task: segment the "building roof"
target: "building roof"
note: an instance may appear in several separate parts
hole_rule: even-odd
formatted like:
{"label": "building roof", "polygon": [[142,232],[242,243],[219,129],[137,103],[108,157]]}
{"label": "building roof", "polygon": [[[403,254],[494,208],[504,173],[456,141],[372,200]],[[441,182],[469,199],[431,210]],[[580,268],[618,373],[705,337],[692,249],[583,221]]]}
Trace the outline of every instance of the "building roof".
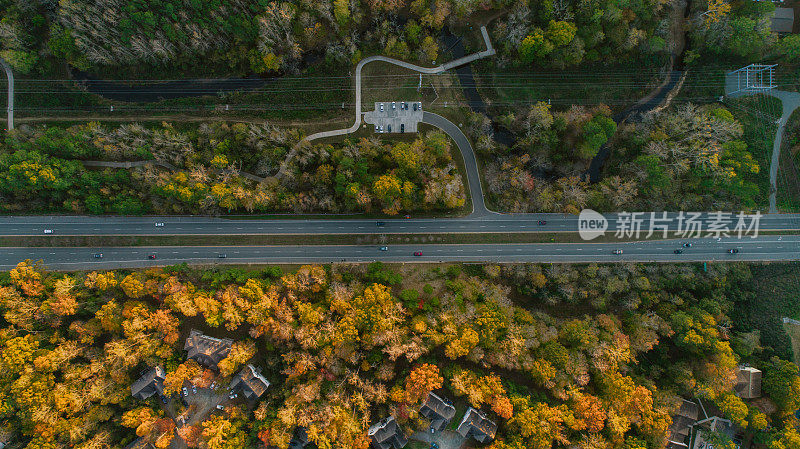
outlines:
{"label": "building roof", "polygon": [[740,366],[738,369],[735,390],[737,396],[744,399],[751,399],[761,397],[762,372],[755,368],[747,366]]}
{"label": "building roof", "polygon": [[736,441],[736,430],[733,424],[730,420],[724,419],[717,416],[712,416],[712,417],[699,421],[692,427],[696,430],[692,444],[692,449],[713,449],[713,445],[707,444],[706,439],[707,432],[715,432],[726,436],[736,443],[737,449],[741,446]]}
{"label": "building roof", "polygon": [[407,443],[407,439],[392,415],[372,425],[368,430],[368,435],[371,439],[371,444],[374,449],[402,449]]}
{"label": "building roof", "polygon": [[793,8],[784,8],[776,7],[771,20],[771,31],[778,33],[791,33],[793,29],[794,19],[794,12]]}
{"label": "building roof", "polygon": [[480,411],[470,407],[465,414],[456,431],[464,438],[472,437],[479,442],[487,442],[493,440],[497,429],[497,424],[487,418],[485,414]]}
{"label": "building roof", "polygon": [[680,408],[672,418],[672,424],[670,427],[668,435],[668,442],[667,449],[688,448],[688,443],[687,438],[690,433],[690,427],[696,423],[700,414],[700,409],[699,404],[683,399]]}
{"label": "building roof", "polygon": [[431,426],[437,430],[443,430],[455,415],[455,408],[450,401],[442,398],[432,392],[430,392],[420,408],[420,414],[425,417],[431,420]]}
{"label": "building roof", "polygon": [[289,443],[288,449],[302,449],[310,444],[306,428],[301,426],[296,427],[294,432],[293,437]]}
{"label": "building roof", "polygon": [[230,384],[230,389],[240,388],[248,399],[258,398],[263,395],[271,383],[251,364],[247,364],[233,379]]}
{"label": "building roof", "polygon": [[157,366],[148,370],[135,382],[131,386],[131,393],[133,397],[143,400],[157,394],[161,395],[163,391],[163,382],[166,374],[161,366]]}
{"label": "building roof", "polygon": [[127,445],[124,449],[154,449],[154,446],[150,443],[146,441],[141,437],[139,437]]}
{"label": "building roof", "polygon": [[199,331],[192,329],[189,336],[186,341],[184,348],[187,352],[187,358],[193,359],[201,364],[209,367],[216,368],[217,364],[229,354],[233,341],[230,339],[220,339],[208,336]]}

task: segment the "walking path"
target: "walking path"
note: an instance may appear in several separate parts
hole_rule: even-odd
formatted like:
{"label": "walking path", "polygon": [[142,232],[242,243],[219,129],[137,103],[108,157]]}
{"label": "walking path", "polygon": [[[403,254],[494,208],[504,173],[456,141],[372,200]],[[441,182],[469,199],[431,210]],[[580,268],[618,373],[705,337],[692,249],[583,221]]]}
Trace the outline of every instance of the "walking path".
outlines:
{"label": "walking path", "polygon": [[777,213],[777,202],[776,198],[777,192],[777,175],[779,167],[779,160],[783,134],[785,126],[793,112],[800,107],[800,93],[774,90],[766,91],[766,94],[780,99],[782,103],[782,115],[778,122],[778,126],[774,140],[773,149],[770,166],[770,180],[769,213]]}
{"label": "walking path", "polygon": [[495,54],[485,27],[481,27],[481,32],[487,49],[449,62],[436,67],[428,68],[419,66],[395,59],[382,56],[372,56],[361,60],[356,66],[355,79],[356,88],[355,93],[355,117],[354,124],[348,128],[315,133],[308,136],[297,144],[287,155],[276,176],[278,178],[285,176],[288,165],[295,155],[298,148],[306,142],[322,138],[344,135],[355,132],[360,128],[362,120],[361,73],[364,66],[369,63],[378,61],[385,62],[426,74],[437,74],[462,65],[467,64],[481,58],[491,56]]}

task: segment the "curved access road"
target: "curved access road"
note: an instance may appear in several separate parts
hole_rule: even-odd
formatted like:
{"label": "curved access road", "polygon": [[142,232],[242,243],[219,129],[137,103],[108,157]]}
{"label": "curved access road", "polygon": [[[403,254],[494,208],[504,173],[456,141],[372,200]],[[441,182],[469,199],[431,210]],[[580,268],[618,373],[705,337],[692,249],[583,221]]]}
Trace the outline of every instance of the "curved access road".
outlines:
{"label": "curved access road", "polygon": [[766,92],[766,94],[780,99],[782,103],[782,115],[778,122],[778,126],[774,140],[770,168],[770,180],[769,213],[777,213],[777,202],[776,198],[777,190],[777,176],[779,165],[781,145],[785,126],[793,112],[800,107],[800,93],[783,91],[773,89]]}
{"label": "curved access road", "polygon": [[4,59],[0,58],[0,63],[5,71],[7,76],[8,84],[8,88],[7,113],[8,115],[7,120],[8,126],[8,130],[14,130],[14,77],[13,72],[10,66]]}
{"label": "curved access road", "polygon": [[439,128],[451,137],[461,152],[465,167],[470,195],[472,202],[472,209],[471,217],[477,217],[487,215],[492,212],[487,209],[484,198],[476,156],[469,140],[457,125],[445,118],[437,114],[425,111],[423,114],[422,122]]}
{"label": "curved access road", "polygon": [[[77,248],[4,248],[0,258],[0,269],[6,270],[27,259],[43,262],[48,269],[67,270],[79,270],[152,267],[182,263],[201,264],[329,263],[334,262],[366,263],[375,261],[436,263],[440,262],[565,263],[695,262],[708,261],[730,262],[745,261],[781,261],[800,260],[800,236],[765,236],[755,239],[695,239],[691,248],[683,248],[678,240],[647,241],[632,243],[446,244],[390,245],[383,252],[378,245],[245,246],[188,246]],[[673,250],[681,247],[683,253],[675,254]],[[613,254],[616,249],[623,249],[623,254]],[[733,248],[739,250],[735,255],[728,252]],[[94,254],[103,254],[102,259]]]}
{"label": "curved access road", "polygon": [[494,55],[495,51],[492,46],[486,28],[482,25],[481,32],[487,49],[431,68],[419,66],[396,59],[383,56],[373,56],[362,59],[356,66],[355,75],[355,116],[354,124],[348,128],[320,132],[309,135],[302,140],[289,152],[281,165],[276,177],[283,177],[288,164],[294,157],[298,148],[306,142],[322,138],[340,136],[355,132],[360,128],[362,120],[362,103],[361,88],[362,84],[361,75],[364,65],[373,62],[385,62],[425,74],[437,74],[445,71],[474,61],[485,57]]}

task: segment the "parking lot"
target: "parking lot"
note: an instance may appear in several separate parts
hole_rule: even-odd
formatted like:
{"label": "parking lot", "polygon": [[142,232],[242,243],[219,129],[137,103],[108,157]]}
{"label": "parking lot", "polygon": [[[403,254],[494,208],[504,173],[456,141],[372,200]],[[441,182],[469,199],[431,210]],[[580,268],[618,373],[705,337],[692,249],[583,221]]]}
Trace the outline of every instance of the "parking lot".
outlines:
{"label": "parking lot", "polygon": [[422,102],[393,101],[391,102],[375,102],[375,110],[364,113],[363,118],[366,123],[373,126],[376,133],[416,133],[418,124],[422,119]]}

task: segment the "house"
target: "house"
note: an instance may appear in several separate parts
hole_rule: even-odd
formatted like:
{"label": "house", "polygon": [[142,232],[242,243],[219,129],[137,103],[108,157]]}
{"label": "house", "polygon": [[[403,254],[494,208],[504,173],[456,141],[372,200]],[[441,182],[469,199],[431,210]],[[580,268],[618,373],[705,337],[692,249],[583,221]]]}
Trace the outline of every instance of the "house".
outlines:
{"label": "house", "polygon": [[741,449],[741,441],[737,437],[737,432],[733,424],[730,420],[724,419],[717,416],[712,417],[699,421],[693,426],[693,439],[691,449],[715,449],[715,447],[711,442],[707,441],[710,433],[715,433],[723,436],[734,442],[736,449]]}
{"label": "house", "polygon": [[794,21],[794,12],[793,8],[786,8],[776,7],[771,18],[771,30],[776,33],[781,34],[785,34],[792,33]]}
{"label": "house", "polygon": [[755,368],[747,366],[740,366],[738,369],[737,374],[735,390],[737,396],[743,399],[752,399],[760,397],[761,395],[762,372]]}
{"label": "house", "polygon": [[270,385],[269,381],[263,377],[259,370],[251,364],[247,364],[232,380],[230,384],[230,390],[240,389],[247,399],[257,399],[262,396]]}
{"label": "house", "polygon": [[400,449],[406,446],[408,441],[393,416],[390,416],[371,426],[368,430],[368,435],[371,440],[371,445],[373,449]]}
{"label": "house", "polygon": [[187,352],[187,358],[192,359],[204,366],[215,369],[217,368],[217,364],[229,354],[234,340],[228,339],[219,339],[204,335],[202,332],[192,329],[189,336],[186,341],[184,348]]}
{"label": "house", "polygon": [[672,424],[670,427],[668,435],[666,449],[683,449],[688,448],[689,438],[691,427],[697,422],[700,415],[700,408],[697,403],[683,399],[679,410],[672,418]]}
{"label": "house", "polygon": [[497,424],[490,420],[480,411],[470,407],[465,414],[456,431],[464,438],[472,437],[477,441],[483,443],[493,441],[497,428]]}
{"label": "house", "polygon": [[455,415],[455,407],[448,401],[431,392],[430,392],[420,409],[420,414],[431,421],[431,428],[437,431],[443,431],[452,420]]}
{"label": "house", "polygon": [[166,374],[164,370],[161,366],[156,366],[145,372],[136,382],[131,385],[131,393],[133,397],[142,400],[144,400],[156,394],[161,395],[163,392],[163,383]]}
{"label": "house", "polygon": [[295,428],[295,431],[293,437],[289,443],[288,449],[303,449],[310,444],[306,429],[305,427],[299,426]]}

